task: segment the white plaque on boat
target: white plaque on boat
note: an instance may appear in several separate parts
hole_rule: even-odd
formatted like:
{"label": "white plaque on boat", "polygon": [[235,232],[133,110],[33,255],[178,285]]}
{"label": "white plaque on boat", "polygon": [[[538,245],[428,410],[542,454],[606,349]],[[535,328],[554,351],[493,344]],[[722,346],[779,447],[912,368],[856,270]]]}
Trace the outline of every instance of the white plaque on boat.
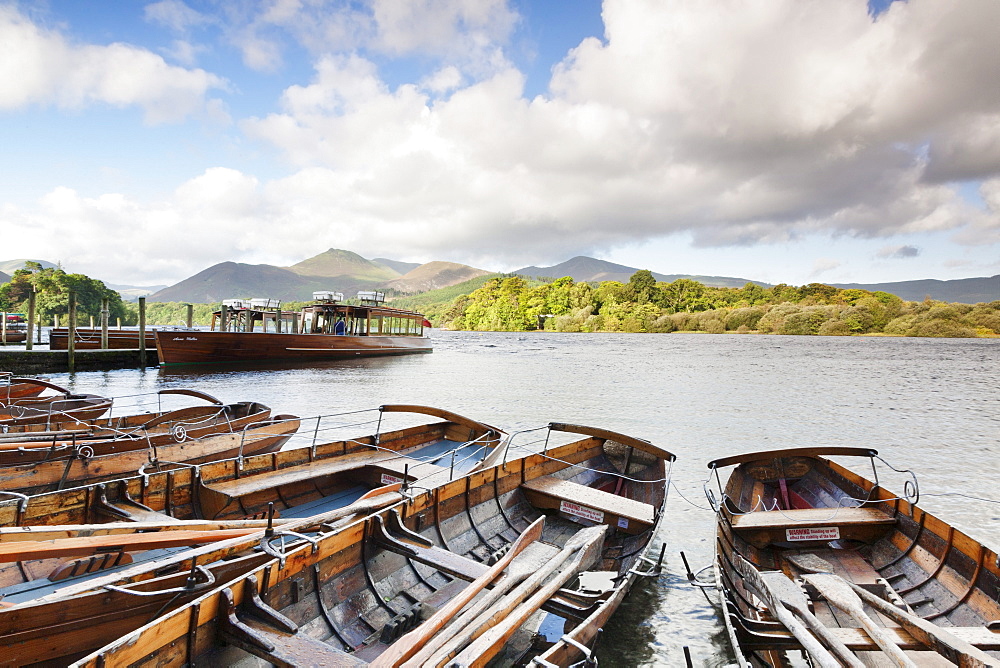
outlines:
{"label": "white plaque on boat", "polygon": [[790,542],[799,541],[827,541],[840,539],[839,527],[832,527],[802,528],[792,528],[786,529],[786,540]]}
{"label": "white plaque on boat", "polygon": [[604,519],[604,513],[600,511],[576,504],[565,500],[561,500],[560,505],[560,511],[573,515],[598,523],[602,523]]}
{"label": "white plaque on boat", "polygon": [[381,483],[384,485],[403,483],[403,478],[384,473],[381,473]]}

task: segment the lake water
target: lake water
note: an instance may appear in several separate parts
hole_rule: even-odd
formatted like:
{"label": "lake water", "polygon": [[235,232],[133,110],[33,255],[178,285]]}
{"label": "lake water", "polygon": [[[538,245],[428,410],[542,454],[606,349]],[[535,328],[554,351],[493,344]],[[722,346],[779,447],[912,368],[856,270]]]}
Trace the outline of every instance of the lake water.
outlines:
{"label": "lake water", "polygon": [[[665,524],[656,544],[667,543],[667,573],[638,585],[602,635],[601,666],[684,665],[683,646],[689,646],[695,665],[722,666],[731,660],[713,598],[688,585],[679,552],[683,550],[694,570],[711,563],[714,520],[702,491],[709,459],[750,450],[818,445],[874,447],[894,466],[917,471],[922,506],[996,549],[1000,540],[1000,504],[987,499],[1000,499],[1000,339],[927,339],[674,334],[664,335],[433,332],[434,354],[328,363],[321,366],[265,369],[129,370],[49,376],[75,390],[119,396],[142,394],[169,387],[191,387],[208,392],[227,402],[250,399],[270,405],[274,411],[310,416],[396,403],[426,404],[451,410],[511,431],[558,421],[605,427],[649,440],[677,454]],[[903,477],[892,474],[880,478],[886,488],[902,492]]]}

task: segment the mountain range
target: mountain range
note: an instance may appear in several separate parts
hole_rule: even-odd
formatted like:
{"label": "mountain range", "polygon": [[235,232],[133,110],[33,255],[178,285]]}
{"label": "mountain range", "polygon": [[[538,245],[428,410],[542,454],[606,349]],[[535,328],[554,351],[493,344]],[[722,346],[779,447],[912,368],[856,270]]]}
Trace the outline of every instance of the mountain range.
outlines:
{"label": "mountain range", "polygon": [[[172,286],[147,286],[107,285],[130,300],[146,294],[149,301],[169,301],[199,303],[217,302],[227,298],[265,297],[289,301],[309,300],[314,291],[329,290],[351,295],[362,290],[393,290],[398,294],[413,295],[456,285],[494,273],[458,263],[435,261],[421,264],[382,258],[367,259],[349,250],[331,249],[288,267],[224,262],[212,266]],[[836,287],[888,292],[908,301],[920,301],[927,297],[946,302],[973,303],[1000,300],[1000,275],[990,277],[944,280],[927,279],[886,283],[850,284],[832,283]],[[568,276],[579,282],[626,281],[639,269],[584,256],[578,256],[561,263],[546,267],[528,266],[509,273],[536,278],[557,278]],[[679,274],[663,274],[652,272],[657,281],[672,282],[683,277],[712,287],[741,287],[749,282],[766,287],[770,284],[744,278]],[[0,261],[0,284],[10,279],[9,274],[23,266],[26,259]],[[57,266],[49,262],[35,260],[46,267]]]}
{"label": "mountain range", "polygon": [[[517,270],[512,273],[534,278],[558,278],[570,275],[575,281],[597,282],[610,281],[628,282],[637,269],[627,266],[583,256],[577,256],[562,263],[548,267],[531,266]],[[659,282],[672,282],[679,279],[690,279],[712,287],[742,287],[749,282],[769,288],[768,284],[741,278],[678,274],[669,275],[651,272],[652,276]]]}
{"label": "mountain range", "polygon": [[361,290],[390,289],[402,294],[414,294],[457,284],[491,272],[455,263],[436,261],[424,264],[400,262],[383,258],[370,260],[350,251],[331,249],[289,267],[282,267],[225,262],[210,267],[181,282],[158,291],[148,297],[149,301],[169,301],[203,303],[243,297],[264,297],[288,301],[309,300],[315,291],[338,291],[350,296]]}

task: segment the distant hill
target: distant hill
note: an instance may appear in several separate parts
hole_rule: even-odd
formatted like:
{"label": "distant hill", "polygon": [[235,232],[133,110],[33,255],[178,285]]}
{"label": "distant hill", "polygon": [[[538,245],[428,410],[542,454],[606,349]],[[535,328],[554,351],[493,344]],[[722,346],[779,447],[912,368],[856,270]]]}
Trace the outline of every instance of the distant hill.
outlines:
{"label": "distant hill", "polygon": [[39,263],[43,268],[53,268],[58,266],[55,264],[44,260],[30,259],[15,259],[13,260],[0,261],[0,272],[4,272],[8,274],[13,274],[14,271],[24,268],[25,263],[30,261]]}
{"label": "distant hill", "polygon": [[210,303],[232,298],[271,298],[287,301],[310,299],[313,290],[334,289],[326,279],[304,277],[287,269],[266,265],[253,265],[231,262],[224,262],[208,268],[170,287],[160,290],[149,296],[149,301],[168,302]]}
{"label": "distant hill", "polygon": [[401,275],[405,274],[420,266],[420,263],[415,263],[398,261],[385,258],[373,258],[372,262],[376,263],[389,268]]}
{"label": "distant hill", "polygon": [[117,291],[125,301],[135,301],[140,297],[147,297],[152,294],[167,288],[165,285],[149,286],[118,285],[105,283],[107,288]]}
{"label": "distant hill", "polygon": [[[619,281],[625,283],[639,269],[584,256],[578,256],[564,262],[550,267],[540,267],[532,266],[517,270],[511,273],[532,277],[541,277],[558,278],[569,276],[579,282]],[[715,287],[743,287],[747,282],[755,283],[764,287],[770,287],[769,284],[742,278],[693,275],[667,275],[651,272],[657,281],[670,282],[683,278],[697,281],[705,285]]]}
{"label": "distant hill", "polygon": [[439,289],[462,283],[471,279],[492,273],[461,264],[441,261],[434,261],[418,266],[399,278],[390,281],[384,286],[408,294],[420,293]]}
{"label": "distant hill", "polygon": [[831,284],[841,289],[861,289],[871,291],[883,291],[897,296],[906,301],[923,301],[928,295],[932,300],[973,304],[1000,300],[1000,274],[990,277],[944,280],[929,279],[873,284]]}
{"label": "distant hill", "polygon": [[332,277],[348,276],[355,279],[370,281],[387,281],[399,276],[397,271],[366,259],[350,251],[335,249],[331,248],[320,254],[291,266],[286,269],[303,276]]}
{"label": "distant hill", "polygon": [[0,271],[0,284],[5,283],[10,281],[12,277],[4,272]]}

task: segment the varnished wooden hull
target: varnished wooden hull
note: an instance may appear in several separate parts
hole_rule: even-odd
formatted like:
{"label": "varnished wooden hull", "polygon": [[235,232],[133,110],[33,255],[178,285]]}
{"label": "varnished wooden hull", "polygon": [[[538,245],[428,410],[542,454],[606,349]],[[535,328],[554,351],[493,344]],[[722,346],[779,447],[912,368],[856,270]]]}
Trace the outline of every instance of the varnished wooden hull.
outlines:
{"label": "varnished wooden hull", "polygon": [[[138,330],[126,330],[108,329],[108,349],[138,349],[140,338]],[[102,338],[100,328],[76,328],[75,349],[82,350],[101,349]],[[66,350],[68,346],[69,328],[50,329],[49,338],[49,349],[54,350]],[[145,346],[148,350],[152,350],[156,347],[154,330],[147,330],[145,334]]]}
{"label": "varnished wooden hull", "polygon": [[[305,504],[313,504],[348,487],[361,485],[371,489],[382,488],[387,476],[423,477],[422,484],[435,484],[433,475],[447,482],[448,470],[405,455],[442,441],[491,453],[500,440],[498,430],[440,409],[410,406],[384,406],[384,412],[426,414],[444,421],[286,450],[203,464],[197,468],[177,467],[107,483],[32,496],[24,501],[0,499],[0,524],[5,527],[0,546],[11,540],[64,537],[74,524],[82,530],[74,535],[126,532],[128,527],[172,526],[170,520],[197,524],[202,519],[263,527],[264,522],[243,518],[267,515],[268,503],[274,503],[276,522],[289,521],[281,516]],[[144,599],[104,588],[98,582],[66,580],[60,595],[0,609],[0,643],[19,664],[41,661],[64,663],[136,628],[154,617],[203,593],[209,571],[221,584],[269,560],[271,556],[252,549],[263,535],[259,532],[247,541],[229,541],[227,546],[206,545],[145,567],[134,566],[120,576],[95,574],[105,583],[130,583],[133,588],[157,591],[185,586],[192,558],[204,565],[190,591],[169,593]],[[16,564],[0,570],[0,586],[21,582],[27,573],[41,578],[47,572],[66,568],[64,560],[47,559]],[[421,465],[437,469],[430,478],[423,475]],[[30,527],[20,537],[14,527]],[[387,455],[373,461],[371,454]],[[394,493],[391,504],[402,498]]]}
{"label": "varnished wooden hull", "polygon": [[38,396],[45,390],[45,386],[30,382],[23,382],[17,379],[13,379],[9,381],[0,381],[0,404],[4,403],[8,403],[12,400],[30,397]]}
{"label": "varnished wooden hull", "polygon": [[69,394],[64,396],[54,397],[26,398],[15,400],[8,404],[0,406],[0,427],[33,424],[49,425],[53,423],[72,419],[82,421],[96,419],[108,412],[113,404],[111,399],[91,394]]}
{"label": "varnished wooden hull", "polygon": [[157,331],[156,344],[160,361],[164,365],[222,363],[242,363],[276,361],[291,361],[302,362],[432,352],[430,338],[423,336],[350,336],[322,334],[302,334],[251,332]]}
{"label": "varnished wooden hull", "polygon": [[[252,654],[263,660],[286,665],[396,665],[387,658],[408,651],[407,661],[433,666],[455,654],[461,665],[482,665],[492,655],[502,666],[532,655],[559,666],[580,660],[603,624],[625,596],[659,523],[666,485],[665,461],[651,450],[638,453],[620,441],[605,447],[607,431],[600,436],[591,436],[532,455],[476,471],[320,536],[318,542],[286,549],[281,558],[263,565],[81,661],[80,665],[163,665],[183,662],[222,665],[245,660]],[[542,537],[519,555],[518,580],[527,590],[517,598],[506,598],[481,616],[485,633],[469,645],[469,639],[445,640],[452,630],[460,636],[473,627],[457,621],[417,641],[405,633],[424,634],[419,623],[448,603],[488,575],[490,558],[499,558],[536,520],[544,516]],[[565,620],[556,637],[538,647],[530,641],[540,622],[539,609]],[[603,573],[600,591],[565,591],[575,567]],[[291,620],[280,629],[250,621],[252,603],[259,598],[265,608]],[[442,643],[440,657],[423,657],[414,651],[435,652],[426,643]],[[593,502],[588,508],[565,501],[579,493]],[[546,496],[547,492],[561,486],[566,498]],[[627,520],[625,514],[640,510],[644,520]],[[488,641],[491,649],[480,654],[477,646]]]}
{"label": "varnished wooden hull", "polygon": [[[916,487],[907,486],[908,498],[902,498],[819,454],[873,456],[877,453],[862,449],[806,449],[758,453],[712,462],[713,469],[736,464],[717,505],[717,574],[727,626],[742,666],[793,666],[792,657],[804,647],[775,616],[755,573],[783,572],[796,587],[816,572],[831,571],[841,578],[905,607],[917,617],[929,621],[992,657],[987,665],[1000,665],[1000,634],[986,628],[1000,620],[1000,564],[994,551],[915,505]],[[856,621],[810,585],[807,589],[815,616],[863,662],[889,660]],[[864,609],[917,666],[938,666],[942,658],[899,623],[866,605]]]}
{"label": "varnished wooden hull", "polygon": [[[166,446],[225,433],[239,433],[250,425],[267,419],[270,415],[270,408],[256,402],[238,402],[233,404],[191,407],[163,413],[132,416],[46,425],[24,425],[21,431],[12,431],[0,437],[0,489],[3,484],[3,467],[78,457],[83,450],[89,458]],[[29,428],[38,426],[50,428],[44,432],[36,432]],[[61,433],[61,427],[72,427],[66,432]]]}
{"label": "varnished wooden hull", "polygon": [[298,430],[299,422],[294,416],[282,415],[273,419],[250,423],[242,430],[232,433],[223,433],[150,447],[134,447],[104,454],[97,454],[84,443],[73,454],[53,460],[0,467],[0,490],[30,495],[117,479],[135,474],[155,460],[168,467],[176,463],[197,464],[244,455],[271,452],[279,449]]}

